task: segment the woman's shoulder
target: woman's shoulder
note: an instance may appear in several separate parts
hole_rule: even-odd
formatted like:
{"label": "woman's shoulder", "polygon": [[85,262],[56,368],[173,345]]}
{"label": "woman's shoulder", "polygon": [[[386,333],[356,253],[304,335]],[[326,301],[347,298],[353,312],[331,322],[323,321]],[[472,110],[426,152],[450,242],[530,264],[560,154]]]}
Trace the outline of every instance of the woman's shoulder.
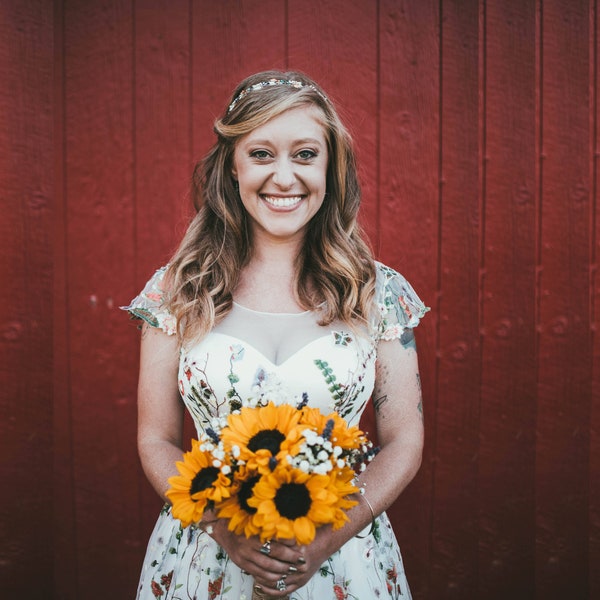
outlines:
{"label": "woman's shoulder", "polygon": [[144,286],[141,292],[127,305],[119,308],[128,312],[133,319],[139,319],[144,321],[153,327],[162,329],[166,333],[171,335],[176,333],[176,322],[175,318],[166,307],[167,295],[165,281],[168,265],[165,265],[156,270]]}
{"label": "woman's shoulder", "polygon": [[405,329],[417,327],[421,318],[430,310],[422,301],[412,286],[403,275],[394,269],[378,261],[375,260],[376,272],[375,301],[377,306],[376,331],[378,339],[395,339],[400,337]]}

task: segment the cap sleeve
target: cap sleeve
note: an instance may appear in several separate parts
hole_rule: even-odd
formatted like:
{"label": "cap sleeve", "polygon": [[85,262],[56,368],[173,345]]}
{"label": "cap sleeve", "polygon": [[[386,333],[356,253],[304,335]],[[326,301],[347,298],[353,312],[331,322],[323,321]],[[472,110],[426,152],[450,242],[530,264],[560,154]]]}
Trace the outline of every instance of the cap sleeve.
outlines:
{"label": "cap sleeve", "polygon": [[167,267],[165,266],[156,271],[147,283],[139,295],[134,298],[128,306],[120,307],[129,313],[132,318],[143,320],[151,326],[162,330],[169,335],[175,334],[177,325],[175,317],[164,307],[165,295],[165,291],[163,287],[163,282]]}
{"label": "cap sleeve", "polygon": [[380,263],[376,263],[377,270],[376,289],[377,316],[375,326],[375,336],[377,340],[391,340],[400,338],[405,329],[413,328],[417,326],[420,320],[430,309],[423,303],[407,280],[398,272]]}

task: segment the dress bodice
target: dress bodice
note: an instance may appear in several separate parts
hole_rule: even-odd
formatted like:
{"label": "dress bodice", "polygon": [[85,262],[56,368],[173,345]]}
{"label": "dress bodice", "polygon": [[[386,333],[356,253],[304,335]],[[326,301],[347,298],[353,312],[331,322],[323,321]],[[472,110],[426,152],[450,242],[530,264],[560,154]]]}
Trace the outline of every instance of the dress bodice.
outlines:
{"label": "dress bodice", "polygon": [[197,427],[201,427],[213,417],[226,414],[251,398],[298,404],[307,393],[309,405],[318,408],[326,414],[335,411],[352,424],[356,424],[373,389],[375,364],[375,346],[367,336],[360,336],[340,327],[320,327],[317,323],[317,314],[310,312],[297,315],[270,314],[263,328],[256,329],[254,337],[248,335],[253,332],[238,333],[227,320],[237,321],[236,311],[242,313],[246,310],[236,306],[220,325],[187,351],[182,351],[179,372],[179,389],[188,409],[194,418]]}

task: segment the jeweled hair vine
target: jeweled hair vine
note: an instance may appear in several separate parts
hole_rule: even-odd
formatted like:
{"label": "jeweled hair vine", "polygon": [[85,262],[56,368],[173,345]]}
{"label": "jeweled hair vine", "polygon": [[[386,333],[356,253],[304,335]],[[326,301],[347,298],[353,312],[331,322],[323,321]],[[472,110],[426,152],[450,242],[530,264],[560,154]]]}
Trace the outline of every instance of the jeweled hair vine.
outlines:
{"label": "jeweled hair vine", "polygon": [[294,88],[299,89],[306,87],[311,89],[317,93],[325,100],[327,100],[326,96],[312,84],[295,79],[270,78],[270,79],[253,84],[243,89],[234,99],[230,104],[226,113],[230,113],[234,108],[238,102],[251,92],[256,91],[275,86],[290,86]]}

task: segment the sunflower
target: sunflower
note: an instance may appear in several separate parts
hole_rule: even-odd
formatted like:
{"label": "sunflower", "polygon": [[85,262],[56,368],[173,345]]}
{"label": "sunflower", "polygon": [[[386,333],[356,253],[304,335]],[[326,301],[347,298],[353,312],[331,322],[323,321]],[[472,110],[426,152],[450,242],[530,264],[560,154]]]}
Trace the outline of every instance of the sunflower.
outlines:
{"label": "sunflower", "polygon": [[183,460],[176,463],[180,475],[172,476],[168,481],[171,487],[166,493],[173,506],[172,513],[175,518],[179,519],[184,527],[200,520],[209,501],[218,502],[231,495],[231,480],[223,472],[223,467],[214,466],[214,458],[211,453],[200,449],[200,443],[196,440],[192,440],[192,449],[184,454]]}
{"label": "sunflower", "polygon": [[239,460],[246,463],[249,470],[264,473],[270,472],[272,465],[272,457],[280,461],[287,455],[295,455],[302,440],[302,431],[305,427],[299,423],[301,412],[289,404],[276,405],[270,401],[265,407],[245,407],[237,414],[229,414],[227,421],[227,426],[223,428],[221,435],[225,448],[231,450],[235,448],[239,449]]}
{"label": "sunflower", "polygon": [[[367,443],[367,439],[364,433],[356,426],[349,427],[346,421],[335,412],[328,415],[323,415],[319,409],[311,407],[304,407],[302,410],[301,422],[309,426],[321,435],[326,429],[330,430],[329,438],[335,446],[339,446],[345,450],[360,449],[363,444]],[[330,421],[333,421],[333,427],[331,427]]]}
{"label": "sunflower", "polygon": [[329,474],[329,490],[335,494],[338,499],[334,507],[335,514],[331,522],[333,530],[341,528],[349,519],[346,513],[347,510],[358,504],[358,501],[348,498],[353,494],[359,492],[359,488],[354,485],[355,473],[351,467],[347,467],[334,471]]}
{"label": "sunflower", "polygon": [[243,534],[249,537],[259,534],[259,529],[255,521],[255,517],[257,509],[248,504],[248,500],[252,496],[254,488],[260,479],[260,474],[250,471],[244,466],[240,466],[235,478],[233,485],[234,494],[217,505],[217,517],[229,519],[228,529],[239,535]]}
{"label": "sunflower", "polygon": [[337,481],[337,476],[309,474],[281,464],[272,472],[264,475],[254,486],[252,496],[248,500],[248,504],[256,508],[255,522],[261,527],[260,534],[261,540],[276,538],[295,539],[298,544],[308,544],[315,538],[316,528],[324,524],[332,524],[335,529],[341,527],[345,521],[341,519],[340,493],[346,493],[347,481]]}

